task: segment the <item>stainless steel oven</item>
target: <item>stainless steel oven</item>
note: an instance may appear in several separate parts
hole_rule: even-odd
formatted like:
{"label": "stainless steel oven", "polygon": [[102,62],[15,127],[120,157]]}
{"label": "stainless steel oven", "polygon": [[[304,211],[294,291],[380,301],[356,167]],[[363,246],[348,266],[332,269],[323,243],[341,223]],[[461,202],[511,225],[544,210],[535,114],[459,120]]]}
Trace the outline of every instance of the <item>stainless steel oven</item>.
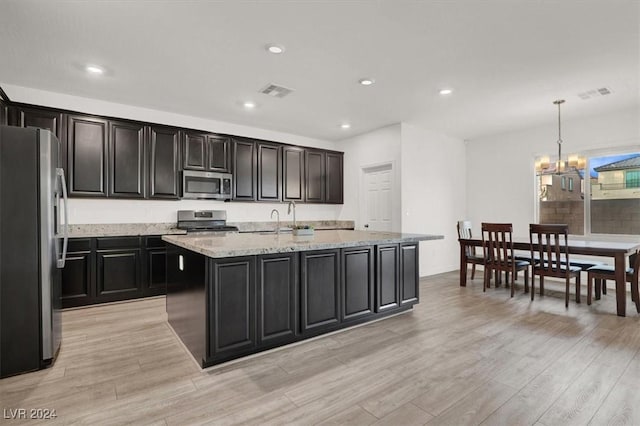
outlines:
{"label": "stainless steel oven", "polygon": [[198,171],[190,171],[186,170],[182,172],[183,176],[182,183],[182,198],[189,199],[213,199],[224,200],[231,199],[232,175],[227,173],[222,173]]}

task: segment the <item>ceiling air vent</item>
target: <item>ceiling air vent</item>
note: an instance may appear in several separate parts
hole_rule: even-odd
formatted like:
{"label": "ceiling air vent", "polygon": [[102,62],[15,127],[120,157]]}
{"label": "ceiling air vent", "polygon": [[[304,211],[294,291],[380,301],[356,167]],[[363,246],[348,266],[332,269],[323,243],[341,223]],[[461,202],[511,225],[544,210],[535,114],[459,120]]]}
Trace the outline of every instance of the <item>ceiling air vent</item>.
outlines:
{"label": "ceiling air vent", "polygon": [[582,99],[582,100],[586,100],[611,94],[612,90],[611,89],[606,87],[601,87],[603,88],[594,89],[583,92],[578,94],[578,97]]}
{"label": "ceiling air vent", "polygon": [[270,83],[259,91],[262,93],[274,97],[282,98],[293,92],[293,89],[285,88],[285,87]]}

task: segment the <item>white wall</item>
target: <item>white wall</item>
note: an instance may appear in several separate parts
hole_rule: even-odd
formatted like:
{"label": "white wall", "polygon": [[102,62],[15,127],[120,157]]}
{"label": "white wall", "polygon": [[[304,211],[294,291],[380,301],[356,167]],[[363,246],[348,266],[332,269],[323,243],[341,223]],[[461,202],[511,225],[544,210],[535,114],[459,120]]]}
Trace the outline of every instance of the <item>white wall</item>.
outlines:
{"label": "white wall", "polygon": [[465,183],[466,179],[465,166],[465,143],[461,140],[433,132],[411,124],[402,123],[401,130],[402,196],[402,232],[407,233],[437,234],[445,236],[444,240],[420,242],[420,275],[424,276],[459,269],[459,250],[455,222],[465,216]]}
{"label": "white wall", "polygon": [[391,162],[394,173],[393,191],[392,228],[395,232],[401,232],[401,173],[400,148],[401,128],[400,123],[388,126],[351,138],[340,141],[338,148],[344,152],[344,205],[340,215],[340,219],[349,220],[356,220],[356,229],[362,229],[364,218],[360,218],[360,205],[365,201],[362,200],[363,168]]}
{"label": "white wall", "polygon": [[[509,222],[514,224],[514,235],[528,235],[528,224],[534,222],[535,202],[535,191],[533,170],[535,157],[542,154],[557,155],[557,123],[520,131],[484,137],[468,142],[466,152],[467,177],[466,182],[467,193],[466,197],[467,217],[473,222],[474,234],[479,235],[481,222]],[[633,146],[640,150],[640,110],[634,108],[582,119],[566,120],[562,121],[563,155],[587,150],[606,149],[625,146]]]}
{"label": "white wall", "polygon": [[[300,145],[337,150],[341,148],[334,142],[203,118],[190,116],[57,93],[0,83],[12,101],[65,109],[92,114],[103,115],[229,134],[258,138]],[[217,201],[191,200],[170,201],[91,199],[71,199],[69,203],[70,223],[78,224],[87,223],[148,223],[175,222],[177,209],[227,209],[229,221],[268,221],[271,209],[276,208],[280,210],[282,219],[286,219],[286,208],[285,204],[267,203],[225,203]],[[299,205],[296,211],[297,217],[302,220],[333,220],[339,218],[342,205]],[[345,220],[355,219],[344,215]]]}

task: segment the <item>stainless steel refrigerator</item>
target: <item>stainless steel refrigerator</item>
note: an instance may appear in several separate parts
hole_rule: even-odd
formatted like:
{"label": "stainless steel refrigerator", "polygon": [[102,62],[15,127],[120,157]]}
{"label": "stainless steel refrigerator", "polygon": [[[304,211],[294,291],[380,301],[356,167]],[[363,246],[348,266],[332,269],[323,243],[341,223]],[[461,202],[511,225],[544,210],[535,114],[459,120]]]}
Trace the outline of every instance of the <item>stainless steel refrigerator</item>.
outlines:
{"label": "stainless steel refrigerator", "polygon": [[0,126],[0,378],[43,368],[53,363],[61,344],[60,308],[61,304],[61,270],[65,263],[67,240],[66,187],[63,170],[60,166],[60,142],[50,131],[41,129]]}

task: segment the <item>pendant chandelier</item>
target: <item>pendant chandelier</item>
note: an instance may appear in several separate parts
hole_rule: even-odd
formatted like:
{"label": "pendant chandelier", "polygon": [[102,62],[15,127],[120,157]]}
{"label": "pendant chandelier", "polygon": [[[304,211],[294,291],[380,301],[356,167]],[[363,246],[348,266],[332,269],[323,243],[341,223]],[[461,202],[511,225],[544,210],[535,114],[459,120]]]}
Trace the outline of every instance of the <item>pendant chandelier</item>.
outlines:
{"label": "pendant chandelier", "polygon": [[[558,158],[554,165],[556,174],[560,174],[566,171],[570,168],[580,169],[584,169],[587,161],[582,157],[575,155],[569,156],[567,160],[562,160],[562,146],[563,142],[561,134],[561,105],[566,101],[562,99],[554,100],[553,104],[558,106],[558,137],[557,142],[558,154]],[[539,158],[536,162],[536,170],[538,173],[549,172],[551,168],[551,163],[549,157],[545,156],[546,157]]]}

